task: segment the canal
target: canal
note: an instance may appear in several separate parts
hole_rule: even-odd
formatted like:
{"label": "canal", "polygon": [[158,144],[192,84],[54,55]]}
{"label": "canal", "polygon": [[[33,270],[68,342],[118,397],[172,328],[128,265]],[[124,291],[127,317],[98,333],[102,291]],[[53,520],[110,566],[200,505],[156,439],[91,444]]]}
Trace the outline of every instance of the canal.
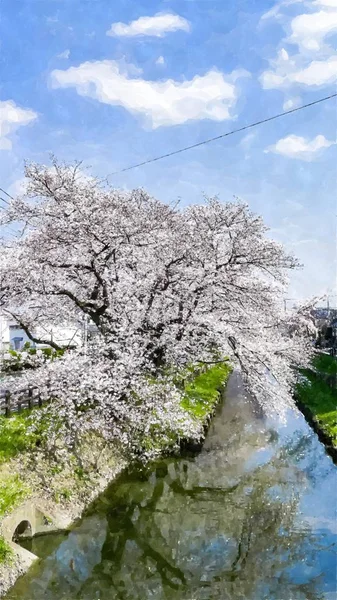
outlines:
{"label": "canal", "polygon": [[336,468],[315,435],[297,411],[289,412],[287,424],[268,418],[244,394],[236,374],[229,381],[225,400],[213,422],[201,453],[194,456],[163,460],[121,475],[70,533],[36,538],[25,545],[42,559],[7,594],[7,600],[290,600],[336,600],[337,491]]}

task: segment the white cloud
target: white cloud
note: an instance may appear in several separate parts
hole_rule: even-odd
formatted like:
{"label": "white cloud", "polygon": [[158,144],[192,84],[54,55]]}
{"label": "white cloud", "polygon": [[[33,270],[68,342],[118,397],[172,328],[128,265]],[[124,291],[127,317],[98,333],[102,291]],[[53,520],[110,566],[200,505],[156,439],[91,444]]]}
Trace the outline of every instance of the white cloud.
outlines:
{"label": "white cloud", "polygon": [[304,209],[304,205],[299,202],[292,200],[287,199],[286,202],[287,205],[292,209],[296,211],[300,211]]}
{"label": "white cloud", "polygon": [[276,3],[271,9],[262,15],[261,20],[261,21],[265,21],[269,19],[279,19],[281,15],[282,17],[282,12],[283,8],[285,8],[291,5],[300,3],[303,0],[280,0],[282,1]]}
{"label": "white cloud", "polygon": [[337,74],[337,56],[331,56],[330,58],[324,61],[312,61],[307,68],[298,71],[292,74],[290,78],[291,81],[303,84],[309,86],[316,86],[324,84],[335,83]]}
{"label": "white cloud", "polygon": [[283,48],[279,51],[279,60],[282,61],[289,61],[289,55],[287,51]]}
{"label": "white cloud", "polygon": [[[1,134],[0,137],[0,150],[11,150],[12,146],[12,142],[8,138],[4,137],[3,138]],[[1,126],[0,128],[1,130]]]}
{"label": "white cloud", "polygon": [[8,191],[11,196],[15,197],[24,194],[26,190],[27,183],[28,183],[26,178],[24,177],[16,180],[9,186]]}
{"label": "white cloud", "polygon": [[255,140],[257,136],[257,134],[253,132],[252,132],[245,135],[240,142],[240,146],[244,148],[245,150],[249,149]]}
{"label": "white cloud", "polygon": [[298,68],[294,60],[288,62],[288,69],[281,64],[276,65],[274,61],[274,69],[265,71],[260,77],[260,81],[264,89],[284,88],[288,88],[296,84],[308,86],[320,86],[336,82],[337,70],[337,56],[332,56],[326,60],[312,61],[306,66],[302,68]]}
{"label": "white cloud", "polygon": [[12,147],[12,143],[9,137],[16,129],[29,123],[37,118],[37,114],[33,110],[21,108],[14,103],[16,102],[8,100],[9,101],[0,101],[0,150],[10,150]]}
{"label": "white cloud", "polygon": [[319,245],[319,240],[315,238],[306,238],[308,239],[303,239],[291,242],[291,243],[288,244],[296,247],[301,246],[306,244],[310,244],[311,245],[315,244]]}
{"label": "white cloud", "polygon": [[59,21],[58,16],[54,15],[56,16],[51,17],[47,17],[46,21],[48,22],[46,23],[58,23]]}
{"label": "white cloud", "polygon": [[[303,2],[303,6],[307,9],[314,8],[316,12],[304,12],[293,18],[285,20],[284,27],[290,34],[282,40],[282,45],[288,45],[291,49],[287,51],[284,47],[280,50],[276,59],[270,61],[270,68],[263,72],[260,78],[260,82],[265,89],[286,88],[296,86],[319,86],[328,85],[335,82],[337,74],[337,57],[333,48],[327,44],[329,36],[337,32],[337,0],[319,0],[310,4]],[[288,2],[283,2],[276,5],[279,11],[288,6]],[[298,47],[295,53],[291,48],[294,44]]]}
{"label": "white cloud", "polygon": [[156,64],[159,65],[163,65],[165,64],[165,60],[163,56],[159,56],[157,60],[156,59]]}
{"label": "white cloud", "polygon": [[315,0],[313,3],[314,6],[321,6],[331,8],[337,8],[337,0]]}
{"label": "white cloud", "polygon": [[64,59],[69,59],[70,55],[70,51],[71,50],[67,49],[61,53],[57,55],[57,58]]}
{"label": "white cloud", "polygon": [[173,32],[180,30],[186,31],[190,31],[190,24],[186,19],[177,15],[170,13],[158,13],[151,17],[142,17],[127,24],[120,22],[112,24],[110,30],[106,32],[108,36],[129,37],[144,36],[163,37],[166,33]]}
{"label": "white cloud", "polygon": [[77,172],[76,181],[81,181],[82,183],[86,183],[95,182],[95,178],[91,175],[89,173],[87,167],[85,171],[82,169],[78,169]]}
{"label": "white cloud", "polygon": [[284,102],[283,106],[283,110],[285,111],[289,110],[294,109],[301,105],[301,99],[299,96],[295,96],[297,97],[290,98]]}
{"label": "white cloud", "polygon": [[257,134],[256,132],[252,132],[247,134],[241,139],[239,146],[243,149],[244,153],[244,158],[245,160],[249,160],[251,156],[251,150],[253,145],[257,138]]}
{"label": "white cloud", "polygon": [[184,123],[189,120],[210,119],[220,121],[233,118],[230,111],[236,103],[238,92],[235,83],[238,78],[250,75],[245,71],[235,71],[228,76],[214,69],[202,76],[197,75],[191,80],[181,82],[170,79],[163,81],[151,81],[133,77],[130,72],[122,72],[119,63],[113,60],[100,61],[83,63],[77,67],[72,67],[67,70],[54,70],[51,74],[51,84],[53,88],[75,87],[78,93],[83,96],[88,96],[106,104],[122,106],[131,113],[143,116],[152,128],[180,124]]}
{"label": "white cloud", "polygon": [[327,35],[331,34],[337,30],[337,10],[332,11],[326,10],[322,10],[317,12],[309,14],[303,14],[294,18],[291,23],[291,29],[292,33],[288,42],[296,44],[301,48],[312,50],[320,50],[323,41]]}
{"label": "white cloud", "polygon": [[276,144],[269,147],[264,152],[271,152],[292,158],[310,161],[313,160],[318,152],[333,145],[337,142],[328,140],[322,135],[318,135],[312,140],[299,136],[294,135],[290,135],[279,140]]}

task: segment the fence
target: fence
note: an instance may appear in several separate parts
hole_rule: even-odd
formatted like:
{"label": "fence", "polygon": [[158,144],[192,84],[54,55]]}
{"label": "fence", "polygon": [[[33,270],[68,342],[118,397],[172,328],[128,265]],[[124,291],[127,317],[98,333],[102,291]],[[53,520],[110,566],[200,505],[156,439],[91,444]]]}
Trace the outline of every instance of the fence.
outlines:
{"label": "fence", "polygon": [[0,415],[7,417],[14,413],[19,413],[23,410],[32,408],[36,406],[40,407],[43,405],[43,401],[40,395],[38,388],[31,387],[24,390],[19,393],[12,394],[7,390],[0,390]]}

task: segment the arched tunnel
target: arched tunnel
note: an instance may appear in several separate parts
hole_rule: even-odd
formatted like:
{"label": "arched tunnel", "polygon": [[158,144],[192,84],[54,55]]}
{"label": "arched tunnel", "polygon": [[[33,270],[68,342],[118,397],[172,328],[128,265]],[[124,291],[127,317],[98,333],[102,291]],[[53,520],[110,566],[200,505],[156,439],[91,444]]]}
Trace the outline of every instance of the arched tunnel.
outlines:
{"label": "arched tunnel", "polygon": [[18,540],[21,538],[29,538],[33,536],[31,523],[27,520],[22,520],[17,526],[13,534],[12,541],[16,542]]}

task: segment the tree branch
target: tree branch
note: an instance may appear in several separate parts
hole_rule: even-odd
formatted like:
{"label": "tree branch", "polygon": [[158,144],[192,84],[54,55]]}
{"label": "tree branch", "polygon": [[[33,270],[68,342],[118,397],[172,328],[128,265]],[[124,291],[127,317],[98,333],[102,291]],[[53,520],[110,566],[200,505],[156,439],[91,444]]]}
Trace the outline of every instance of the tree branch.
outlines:
{"label": "tree branch", "polygon": [[30,330],[28,326],[23,323],[22,320],[12,313],[8,311],[4,311],[6,312],[11,315],[11,316],[20,326],[26,334],[31,341],[38,344],[45,344],[50,346],[56,350],[62,350],[63,348],[64,347],[60,346],[52,340],[45,340],[41,338],[36,337]]}

